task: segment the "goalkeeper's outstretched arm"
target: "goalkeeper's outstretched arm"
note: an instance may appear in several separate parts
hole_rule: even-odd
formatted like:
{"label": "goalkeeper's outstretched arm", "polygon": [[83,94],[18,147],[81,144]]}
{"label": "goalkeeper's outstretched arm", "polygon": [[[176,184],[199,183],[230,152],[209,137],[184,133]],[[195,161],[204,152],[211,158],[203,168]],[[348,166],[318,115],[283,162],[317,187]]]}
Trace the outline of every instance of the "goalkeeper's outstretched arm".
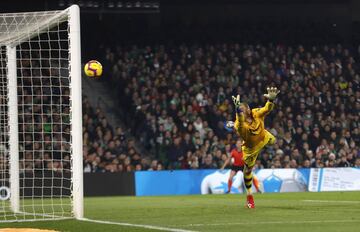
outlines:
{"label": "goalkeeper's outstretched arm", "polygon": [[258,113],[260,116],[264,116],[268,114],[272,111],[274,107],[274,103],[272,102],[276,99],[277,95],[281,92],[275,87],[268,87],[267,90],[268,93],[263,95],[268,99],[268,100],[265,105],[265,106],[259,109]]}
{"label": "goalkeeper's outstretched arm", "polygon": [[244,113],[240,111],[242,110],[239,107],[236,111],[236,118],[234,126],[235,131],[239,131],[240,128],[242,128],[244,121]]}
{"label": "goalkeeper's outstretched arm", "polygon": [[258,115],[262,117],[263,116],[268,115],[273,109],[275,104],[269,100],[268,100],[265,105],[264,107],[258,109]]}
{"label": "goalkeeper's outstretched arm", "polygon": [[235,131],[239,131],[239,130],[242,126],[244,122],[244,114],[241,109],[240,106],[241,106],[240,99],[240,95],[235,96],[237,97],[233,96],[232,95],[232,99],[235,107],[236,114],[236,118],[234,126]]}

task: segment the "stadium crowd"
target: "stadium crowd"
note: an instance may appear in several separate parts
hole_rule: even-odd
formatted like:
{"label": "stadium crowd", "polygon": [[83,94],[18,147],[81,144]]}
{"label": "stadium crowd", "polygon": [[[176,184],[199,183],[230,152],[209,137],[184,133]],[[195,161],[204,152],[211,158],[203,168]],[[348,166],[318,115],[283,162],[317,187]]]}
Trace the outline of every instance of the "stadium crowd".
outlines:
{"label": "stadium crowd", "polygon": [[149,157],[143,157],[135,150],[135,140],[127,138],[125,131],[121,127],[113,128],[108,122],[104,113],[101,108],[95,108],[90,105],[87,97],[83,97],[83,150],[84,172],[112,172],[125,171],[142,170],[142,167],[146,167],[150,165],[153,170],[162,170],[162,165],[154,162],[150,163],[151,162]]}
{"label": "stadium crowd", "polygon": [[[122,145],[121,128],[115,131],[112,139],[105,119],[97,124],[103,129],[96,128],[92,136],[89,137],[93,118],[103,118],[98,115],[94,117],[84,115],[84,121],[88,130],[84,133],[85,146],[88,137],[97,138],[90,150],[85,153],[85,160],[95,160],[98,166],[87,165],[86,170],[93,170],[105,163],[115,164],[105,166],[105,171],[116,171],[112,166],[118,165],[117,171],[128,170],[156,170],[165,168],[176,169],[220,168],[232,148],[237,138],[236,134],[226,131],[223,126],[225,120],[234,120],[234,111],[230,95],[240,94],[242,102],[246,102],[252,107],[261,107],[265,102],[262,96],[267,86],[277,86],[281,91],[274,110],[266,119],[266,126],[277,138],[277,144],[266,149],[260,156],[257,163],[257,168],[337,167],[360,166],[359,139],[360,85],[359,67],[355,61],[359,59],[360,50],[346,48],[341,45],[304,47],[300,45],[295,47],[271,44],[267,45],[242,45],[234,43],[197,46],[154,46],[107,49],[105,66],[112,68],[110,84],[116,89],[119,105],[127,114],[126,123],[133,133],[150,153],[139,154],[132,147],[133,140],[127,145]],[[105,149],[101,145],[108,142]]]}
{"label": "stadium crowd", "polygon": [[[84,172],[110,172],[142,170],[220,168],[232,149],[237,138],[236,134],[224,129],[224,120],[234,120],[234,112],[231,95],[240,94],[243,102],[247,102],[252,107],[262,106],[265,102],[262,96],[267,86],[276,86],[282,90],[274,110],[266,119],[266,126],[278,139],[277,144],[266,149],[259,157],[257,168],[335,167],[360,166],[359,140],[360,84],[359,68],[356,62],[360,56],[360,50],[343,48],[341,45],[304,48],[303,46],[291,47],[276,45],[262,45],[216,44],[201,46],[188,46],[184,45],[177,47],[153,46],[110,49],[106,51],[105,67],[111,67],[110,84],[116,89],[119,107],[125,112],[125,124],[129,128],[114,128],[108,123],[102,110],[91,106],[85,96],[83,102]],[[21,165],[22,170],[46,169],[61,172],[70,171],[70,147],[69,106],[69,93],[59,87],[68,85],[63,78],[50,78],[50,73],[41,78],[42,90],[35,86],[33,90],[27,88],[31,83],[35,84],[41,80],[36,77],[28,78],[26,67],[31,67],[25,59],[21,65],[23,69],[23,82],[19,90],[21,95],[19,113],[24,116],[19,118]],[[127,137],[125,131],[130,128],[136,139],[142,143],[147,153],[135,148],[135,140]],[[42,105],[39,96],[30,91],[43,91],[44,99],[53,103]],[[58,91],[63,91],[63,98],[55,97]],[[33,102],[31,107],[25,102]]]}

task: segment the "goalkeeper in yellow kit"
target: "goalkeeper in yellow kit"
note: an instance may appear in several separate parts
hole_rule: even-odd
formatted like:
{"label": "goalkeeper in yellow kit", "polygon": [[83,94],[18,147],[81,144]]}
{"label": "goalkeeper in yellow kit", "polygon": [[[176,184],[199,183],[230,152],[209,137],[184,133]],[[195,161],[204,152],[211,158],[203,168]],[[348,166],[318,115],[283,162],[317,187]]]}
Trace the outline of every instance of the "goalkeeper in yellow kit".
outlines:
{"label": "goalkeeper in yellow kit", "polygon": [[240,103],[240,95],[232,96],[233,101],[236,109],[236,119],[235,123],[230,121],[226,123],[228,127],[233,127],[239,136],[243,139],[244,143],[242,147],[243,153],[243,157],[245,165],[244,170],[244,181],[247,191],[247,208],[255,208],[255,206],[251,188],[253,176],[252,170],[255,164],[257,158],[262,149],[267,145],[271,145],[275,143],[276,139],[272,134],[265,129],[264,124],[265,116],[269,114],[274,107],[274,103],[273,102],[280,91],[276,87],[267,88],[268,93],[263,95],[268,99],[264,107],[252,109],[245,103]]}

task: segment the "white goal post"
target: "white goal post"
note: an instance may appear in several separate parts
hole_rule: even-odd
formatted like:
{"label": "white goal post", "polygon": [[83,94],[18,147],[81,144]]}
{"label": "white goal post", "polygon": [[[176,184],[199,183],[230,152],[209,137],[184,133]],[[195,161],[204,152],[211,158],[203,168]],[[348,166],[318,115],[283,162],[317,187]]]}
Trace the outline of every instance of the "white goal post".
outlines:
{"label": "white goal post", "polygon": [[46,220],[53,220],[69,218],[83,219],[83,176],[81,78],[80,15],[78,5],[74,5],[62,11],[54,11],[11,13],[0,14],[0,222]]}

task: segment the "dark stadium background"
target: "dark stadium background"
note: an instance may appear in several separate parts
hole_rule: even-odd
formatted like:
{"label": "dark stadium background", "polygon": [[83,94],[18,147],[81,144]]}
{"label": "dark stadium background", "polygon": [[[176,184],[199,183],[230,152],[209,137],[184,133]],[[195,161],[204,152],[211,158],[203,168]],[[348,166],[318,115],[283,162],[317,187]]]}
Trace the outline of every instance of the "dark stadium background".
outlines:
{"label": "dark stadium background", "polygon": [[[82,48],[83,60],[89,58],[101,60],[103,53],[96,49],[100,46],[114,44],[118,45],[151,43],[202,42],[222,41],[227,42],[235,41],[253,43],[274,41],[286,44],[321,44],[322,42],[333,43],[337,42],[354,44],[360,40],[360,2],[355,0],[211,0],[193,1],[189,0],[137,1],[125,1],[112,0],[108,1],[66,0],[5,0],[0,3],[0,12],[52,10],[64,9],[72,3],[77,4],[82,3],[81,12]],[[134,6],[130,9],[125,7],[127,2],[133,4],[137,2],[145,2],[159,4],[159,9],[138,9]],[[99,7],[86,7],[89,2],[98,3]],[[122,2],[122,9],[115,7],[118,2]],[[113,8],[109,8],[109,2],[116,4]]]}
{"label": "dark stadium background", "polygon": [[[359,41],[360,2],[355,0],[215,0],[201,1],[179,0],[153,1],[117,1],[37,0],[29,1],[25,0],[1,1],[1,12],[49,10],[66,8],[69,3],[85,3],[85,7],[81,7],[82,39],[83,52],[85,56],[98,57],[102,55],[97,53],[93,46],[105,43],[127,44],[138,43],[189,41],[228,41],[249,42],[253,43],[274,41],[286,43],[303,43],[318,44],[325,41],[333,42],[353,43]],[[156,3],[160,6],[157,10],[141,8],[139,11],[134,5],[130,10],[124,5],[129,2],[131,3],[142,2]],[[98,3],[99,7],[86,7],[87,2]],[[116,7],[117,2],[123,2],[122,9]],[[108,7],[108,2],[116,3],[113,8]]]}
{"label": "dark stadium background", "polygon": [[[228,42],[235,41],[255,44],[259,42],[274,42],[286,44],[307,44],[314,45],[324,43],[330,43],[355,44],[360,41],[360,2],[355,0],[206,0],[161,0],[137,1],[105,0],[101,1],[77,0],[3,0],[0,4],[0,12],[9,12],[55,10],[64,9],[73,3],[77,4],[82,3],[81,12],[82,48],[83,60],[94,58],[101,60],[103,53],[98,50],[99,46],[115,44],[120,45],[155,43],[198,42]],[[134,7],[136,2],[157,4],[159,8],[139,9]],[[98,3],[98,7],[89,7],[85,5],[90,2]],[[133,3],[133,8],[126,8],[126,3]],[[123,3],[121,8],[115,7],[118,2]],[[109,2],[116,4],[113,8],[109,8]]]}

